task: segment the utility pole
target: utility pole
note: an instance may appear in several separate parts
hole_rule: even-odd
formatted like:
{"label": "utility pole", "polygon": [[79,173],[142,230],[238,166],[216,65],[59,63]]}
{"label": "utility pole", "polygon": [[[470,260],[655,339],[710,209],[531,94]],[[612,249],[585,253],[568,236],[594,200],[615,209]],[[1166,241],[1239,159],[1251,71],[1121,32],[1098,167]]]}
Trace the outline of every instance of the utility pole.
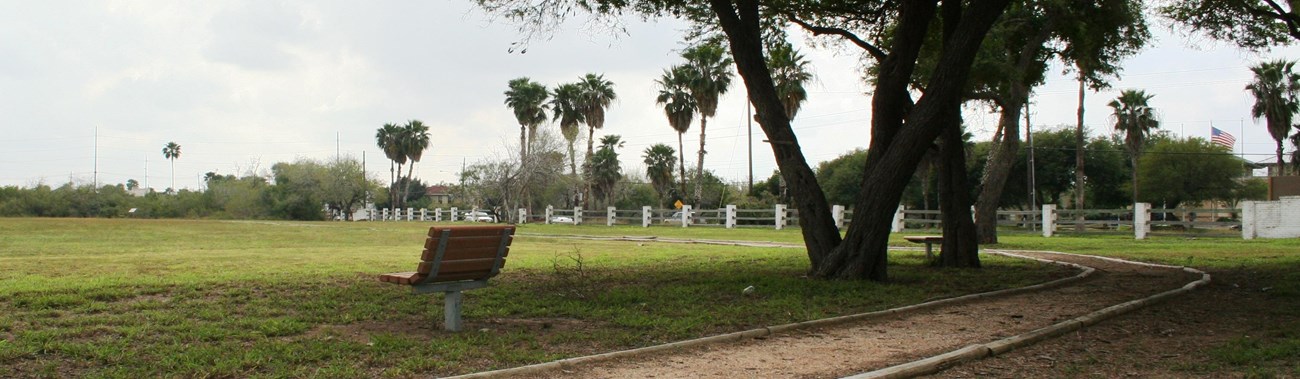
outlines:
{"label": "utility pole", "polygon": [[96,193],[98,189],[97,168],[97,125],[94,129],[94,147],[93,180],[93,187]]}

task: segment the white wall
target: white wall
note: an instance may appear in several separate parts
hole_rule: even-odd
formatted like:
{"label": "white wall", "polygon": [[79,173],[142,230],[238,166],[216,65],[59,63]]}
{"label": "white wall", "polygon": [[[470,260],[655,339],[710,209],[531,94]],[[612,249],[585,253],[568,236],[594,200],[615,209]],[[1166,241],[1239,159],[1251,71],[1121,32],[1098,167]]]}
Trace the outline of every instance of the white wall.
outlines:
{"label": "white wall", "polygon": [[1244,239],[1265,238],[1300,238],[1300,214],[1300,197],[1283,197],[1278,201],[1245,201],[1242,205],[1242,231]]}

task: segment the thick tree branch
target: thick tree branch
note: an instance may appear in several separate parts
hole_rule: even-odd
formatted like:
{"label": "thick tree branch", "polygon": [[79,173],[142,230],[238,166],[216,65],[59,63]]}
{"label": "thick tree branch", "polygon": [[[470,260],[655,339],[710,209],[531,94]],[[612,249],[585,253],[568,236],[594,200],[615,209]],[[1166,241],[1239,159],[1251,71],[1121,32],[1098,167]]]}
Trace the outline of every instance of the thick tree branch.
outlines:
{"label": "thick tree branch", "polygon": [[1295,38],[1300,39],[1300,29],[1297,25],[1300,21],[1300,17],[1297,17],[1295,14],[1284,9],[1275,0],[1264,0],[1277,14],[1269,14],[1269,15],[1282,21],[1286,26],[1289,33]]}
{"label": "thick tree branch", "polygon": [[837,35],[846,39],[865,50],[879,62],[885,60],[887,56],[886,52],[859,37],[855,34],[845,29],[830,27],[814,26],[800,19],[792,13],[786,13],[787,18],[799,25],[816,36],[825,35]]}

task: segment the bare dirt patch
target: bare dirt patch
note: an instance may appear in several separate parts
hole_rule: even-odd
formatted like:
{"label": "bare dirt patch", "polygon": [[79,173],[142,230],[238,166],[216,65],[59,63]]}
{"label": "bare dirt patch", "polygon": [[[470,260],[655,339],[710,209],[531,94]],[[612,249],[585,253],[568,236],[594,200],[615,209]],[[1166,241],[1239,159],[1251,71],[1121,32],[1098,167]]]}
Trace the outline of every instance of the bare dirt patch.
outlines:
{"label": "bare dirt patch", "polygon": [[1128,377],[1151,378],[1212,377],[1294,377],[1300,367],[1237,367],[1212,360],[1213,350],[1233,340],[1247,336],[1263,337],[1280,326],[1300,324],[1300,317],[1277,310],[1282,305],[1272,300],[1251,273],[1228,271],[1211,272],[1215,279],[1209,286],[1181,297],[1073,333],[1004,355],[955,367],[934,376],[953,378],[992,378]]}
{"label": "bare dirt patch", "polygon": [[[1138,266],[1084,257],[1037,254],[1046,258],[1073,262],[1097,268],[1099,273],[1086,280],[1065,287],[925,310],[899,316],[894,316],[731,343],[715,344],[652,355],[631,357],[542,374],[543,377],[610,378],[683,377],[750,377],[817,378],[845,376],[903,363],[977,343],[984,343],[1043,327],[1106,307],[1179,287],[1199,277],[1178,270]],[[973,372],[971,376],[1003,375],[986,370]],[[1005,376],[1022,376],[1013,371]],[[538,373],[529,373],[527,377],[537,377]]]}

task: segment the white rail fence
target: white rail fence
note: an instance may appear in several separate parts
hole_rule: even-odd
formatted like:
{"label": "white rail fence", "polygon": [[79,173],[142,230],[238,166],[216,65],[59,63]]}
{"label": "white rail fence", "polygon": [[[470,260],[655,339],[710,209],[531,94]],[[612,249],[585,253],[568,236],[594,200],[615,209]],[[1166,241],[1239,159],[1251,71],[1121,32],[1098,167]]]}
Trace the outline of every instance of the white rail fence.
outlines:
{"label": "white rail fence", "polygon": [[[1271,238],[1275,235],[1300,234],[1296,219],[1280,218],[1284,214],[1300,214],[1300,198],[1285,198],[1280,202],[1243,202],[1245,209],[1201,208],[1153,209],[1149,203],[1138,203],[1127,209],[1061,209],[1052,203],[1035,210],[998,210],[999,231],[1041,234],[1047,237],[1059,234],[1130,234],[1139,240],[1153,234],[1177,234],[1208,233],[1235,234],[1239,228],[1244,238]],[[597,210],[547,207],[541,214],[535,214],[526,209],[518,209],[511,215],[498,215],[479,209],[438,208],[432,209],[376,209],[358,211],[354,219],[392,221],[477,221],[584,225],[639,225],[643,227],[671,226],[676,227],[767,228],[779,230],[799,225],[799,211],[783,204],[766,209],[739,209],[734,204],[715,209],[693,209],[688,204],[681,209],[666,209],[644,206],[639,209],[617,209],[613,207]],[[943,228],[939,211],[907,209],[900,205],[891,223],[891,230],[898,232],[909,230],[935,230]],[[845,228],[853,221],[853,211],[841,205],[834,205],[831,211],[836,227]]]}

